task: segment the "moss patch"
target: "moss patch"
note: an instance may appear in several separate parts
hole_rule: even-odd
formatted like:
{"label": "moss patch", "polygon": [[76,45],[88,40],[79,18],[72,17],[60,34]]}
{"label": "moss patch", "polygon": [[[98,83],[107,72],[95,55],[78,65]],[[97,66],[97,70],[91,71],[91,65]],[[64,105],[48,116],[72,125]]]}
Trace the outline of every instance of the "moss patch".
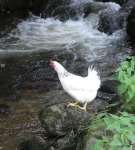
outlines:
{"label": "moss patch", "polygon": [[45,118],[49,116],[56,116],[54,117],[60,116],[60,115],[59,111],[54,111],[50,108],[47,107],[39,111],[39,118]]}

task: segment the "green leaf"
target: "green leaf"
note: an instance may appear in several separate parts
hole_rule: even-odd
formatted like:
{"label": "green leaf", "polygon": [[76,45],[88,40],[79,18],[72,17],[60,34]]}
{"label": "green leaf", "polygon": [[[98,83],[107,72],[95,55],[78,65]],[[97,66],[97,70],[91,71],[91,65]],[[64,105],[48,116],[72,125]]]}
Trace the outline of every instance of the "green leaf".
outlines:
{"label": "green leaf", "polygon": [[133,145],[135,142],[135,135],[130,135],[130,139]]}
{"label": "green leaf", "polygon": [[135,62],[134,60],[131,60],[131,67],[134,68]]}
{"label": "green leaf", "polygon": [[112,145],[110,149],[108,150],[120,150],[122,149],[116,146]]}
{"label": "green leaf", "polygon": [[125,97],[123,96],[119,96],[121,97],[121,101],[125,101]]}
{"label": "green leaf", "polygon": [[107,130],[113,129],[117,131],[117,132],[121,132],[121,128],[119,123],[115,122],[114,124],[109,124],[106,129]]}
{"label": "green leaf", "polygon": [[[129,94],[130,99],[132,99],[134,95],[135,92],[135,89],[134,90],[132,89],[133,88],[133,85],[130,86],[130,88],[128,89],[128,94]],[[131,88],[132,87],[132,88]]]}
{"label": "green leaf", "polygon": [[110,116],[116,120],[120,119],[119,118],[118,116],[111,114],[109,114]]}
{"label": "green leaf", "polygon": [[108,142],[108,138],[106,136],[102,136],[103,140],[103,142]]}
{"label": "green leaf", "polygon": [[111,117],[106,117],[108,118],[104,118],[105,123],[107,124],[111,124],[115,123],[115,119],[114,121]]}
{"label": "green leaf", "polygon": [[122,68],[118,68],[115,72],[118,72],[122,70]]}
{"label": "green leaf", "polygon": [[122,114],[122,116],[128,117],[130,115],[126,112],[118,112]]}
{"label": "green leaf", "polygon": [[125,93],[127,89],[127,87],[125,83],[121,83],[118,87],[118,92],[121,94]]}
{"label": "green leaf", "polygon": [[121,136],[122,143],[124,144],[124,134],[119,135]]}
{"label": "green leaf", "polygon": [[131,129],[132,127],[130,122],[132,120],[128,117],[122,117],[120,118],[121,124],[129,126]]}
{"label": "green leaf", "polygon": [[135,75],[133,75],[132,78],[135,79]]}
{"label": "green leaf", "polygon": [[99,149],[95,149],[95,145],[91,144],[90,146],[90,150],[97,150]]}
{"label": "green leaf", "polygon": [[132,59],[132,57],[130,56],[125,56],[125,58]]}
{"label": "green leaf", "polygon": [[110,150],[110,148],[109,147],[105,147],[101,150]]}
{"label": "green leaf", "polygon": [[125,107],[126,109],[126,111],[133,111],[132,105],[130,104],[129,104]]}
{"label": "green leaf", "polygon": [[93,150],[99,150],[103,147],[103,143],[102,140],[95,140],[96,142],[95,148],[97,148]]}
{"label": "green leaf", "polygon": [[135,57],[133,56],[132,55],[132,60],[135,60]]}
{"label": "green leaf", "polygon": [[130,67],[127,69],[127,73],[131,75],[131,73],[134,69]]}
{"label": "green leaf", "polygon": [[113,137],[114,140],[109,144],[111,145],[118,146],[122,146],[123,145],[121,139],[120,135],[119,134],[115,134]]}
{"label": "green leaf", "polygon": [[111,80],[117,80],[118,82],[118,76],[114,76],[116,77],[112,77]]}
{"label": "green leaf", "polygon": [[133,75],[130,79],[132,85],[135,85],[135,78],[134,80]]}
{"label": "green leaf", "polygon": [[130,84],[130,82],[131,82],[126,73],[127,72],[121,71],[119,71],[119,75],[117,76],[120,78],[118,78],[120,82],[127,83],[125,84]]}
{"label": "green leaf", "polygon": [[130,85],[130,87],[134,92],[135,90],[135,85]]}
{"label": "green leaf", "polygon": [[103,113],[99,113],[97,116],[97,118],[101,118],[107,114]]}
{"label": "green leaf", "polygon": [[128,102],[131,100],[128,92],[127,94],[126,92],[125,96],[125,100]]}
{"label": "green leaf", "polygon": [[120,81],[123,82],[127,83],[125,84],[130,84],[131,82],[131,81],[125,73],[124,75],[124,80]]}
{"label": "green leaf", "polygon": [[122,67],[126,68],[130,67],[130,62],[129,61],[125,61],[120,63]]}
{"label": "green leaf", "polygon": [[122,147],[122,150],[133,150],[129,147]]}
{"label": "green leaf", "polygon": [[118,78],[120,82],[124,82],[125,78],[124,80],[124,76],[126,76],[126,73],[122,70],[120,71],[119,72]]}
{"label": "green leaf", "polygon": [[131,116],[130,118],[134,123],[135,121],[135,116]]}

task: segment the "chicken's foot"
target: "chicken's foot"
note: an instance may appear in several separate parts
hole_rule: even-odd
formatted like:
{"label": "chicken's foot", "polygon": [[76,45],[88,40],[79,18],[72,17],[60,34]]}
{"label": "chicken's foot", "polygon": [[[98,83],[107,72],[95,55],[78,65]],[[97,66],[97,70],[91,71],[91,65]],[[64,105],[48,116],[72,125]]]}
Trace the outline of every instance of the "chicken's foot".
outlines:
{"label": "chicken's foot", "polygon": [[77,108],[78,106],[81,110],[82,109],[86,111],[87,102],[86,101],[83,107],[79,107],[81,106],[77,105]]}
{"label": "chicken's foot", "polygon": [[69,103],[67,107],[70,106],[77,107],[78,105],[77,106],[78,102],[72,103],[74,102],[70,103],[72,102],[67,102]]}

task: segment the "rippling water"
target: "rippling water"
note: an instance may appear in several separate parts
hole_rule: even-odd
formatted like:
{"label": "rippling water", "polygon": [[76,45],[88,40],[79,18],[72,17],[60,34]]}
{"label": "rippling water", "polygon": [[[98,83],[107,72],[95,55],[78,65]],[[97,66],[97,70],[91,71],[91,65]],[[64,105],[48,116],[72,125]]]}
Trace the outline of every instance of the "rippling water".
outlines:
{"label": "rippling water", "polygon": [[[72,72],[77,73],[81,75],[85,75],[89,64],[92,63],[96,65],[100,68],[102,78],[110,78],[112,75],[114,70],[119,66],[119,62],[122,61],[125,55],[129,55],[131,51],[131,47],[129,47],[127,41],[128,37],[124,28],[116,31],[112,35],[108,35],[97,30],[99,22],[100,13],[112,11],[119,11],[120,6],[114,3],[100,3],[100,11],[93,8],[93,12],[85,18],[83,18],[83,13],[77,21],[69,20],[62,22],[53,18],[48,18],[44,19],[40,17],[37,17],[30,13],[28,18],[17,24],[16,28],[11,31],[8,35],[0,39],[0,83],[1,81],[0,90],[1,90],[0,97],[0,104],[5,104],[9,106],[9,112],[4,115],[0,115],[0,125],[1,129],[0,134],[0,149],[5,150],[9,149],[12,150],[18,149],[20,141],[30,134],[36,134],[43,136],[43,130],[40,126],[37,116],[38,109],[44,106],[47,100],[51,100],[51,95],[45,95],[56,86],[58,81],[56,74],[49,65],[51,59],[59,61],[65,67]],[[85,1],[74,1],[73,5],[79,5]]]}
{"label": "rippling water", "polygon": [[118,42],[120,42],[126,38],[126,36],[125,31],[121,30],[119,30],[112,35],[108,35],[97,30],[97,26],[98,24],[99,18],[98,14],[91,13],[88,17],[84,19],[80,18],[80,20],[76,21],[69,20],[65,22],[62,22],[58,20],[54,20],[53,18],[42,19],[42,18],[31,15],[27,20],[22,22],[18,24],[16,29],[12,30],[12,32],[8,34],[8,36],[1,39],[0,42],[0,52],[3,53],[20,53],[38,51],[40,50],[45,52],[54,50],[58,51],[63,49],[67,51],[72,51],[72,52],[76,58],[79,54],[83,58],[87,59],[88,61],[97,59],[97,57],[102,57],[107,55],[113,51],[110,47],[113,45],[117,45]]}

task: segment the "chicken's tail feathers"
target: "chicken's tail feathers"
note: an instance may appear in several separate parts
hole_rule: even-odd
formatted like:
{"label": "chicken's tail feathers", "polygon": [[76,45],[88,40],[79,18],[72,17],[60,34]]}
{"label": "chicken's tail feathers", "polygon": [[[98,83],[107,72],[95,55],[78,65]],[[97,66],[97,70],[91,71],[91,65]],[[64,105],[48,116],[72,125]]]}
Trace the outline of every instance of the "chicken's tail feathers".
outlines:
{"label": "chicken's tail feathers", "polygon": [[99,78],[100,78],[100,72],[98,68],[93,65],[90,65],[88,69],[88,76],[95,75]]}

